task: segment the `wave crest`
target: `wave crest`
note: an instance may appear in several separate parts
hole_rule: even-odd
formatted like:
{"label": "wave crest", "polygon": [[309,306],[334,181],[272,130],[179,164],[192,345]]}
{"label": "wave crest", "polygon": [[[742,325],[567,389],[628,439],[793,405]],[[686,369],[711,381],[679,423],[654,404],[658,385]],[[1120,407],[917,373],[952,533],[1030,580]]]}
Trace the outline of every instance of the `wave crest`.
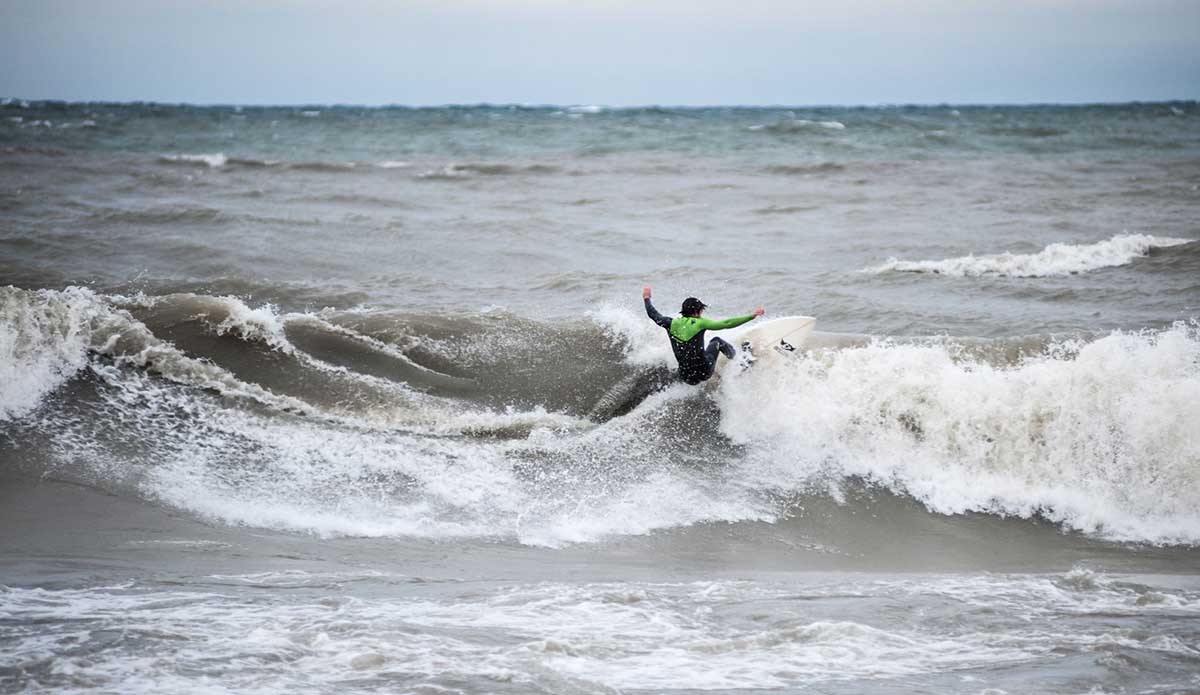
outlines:
{"label": "wave crest", "polygon": [[1061,243],[1052,243],[1036,254],[1019,254],[1007,253],[979,256],[971,255],[941,260],[905,261],[893,258],[878,266],[866,268],[862,272],[877,274],[892,272],[930,273],[959,277],[998,276],[1023,278],[1032,277],[1064,276],[1128,264],[1137,258],[1147,256],[1152,249],[1176,246],[1190,243],[1194,240],[1137,234],[1116,236],[1098,243],[1074,245]]}

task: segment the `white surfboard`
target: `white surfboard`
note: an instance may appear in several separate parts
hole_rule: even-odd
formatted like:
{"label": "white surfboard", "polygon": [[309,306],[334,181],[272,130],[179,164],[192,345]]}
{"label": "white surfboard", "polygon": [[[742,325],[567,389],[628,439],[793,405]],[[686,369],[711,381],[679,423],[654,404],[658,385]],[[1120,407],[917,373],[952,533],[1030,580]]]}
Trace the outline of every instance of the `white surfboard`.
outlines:
{"label": "white surfboard", "polygon": [[770,319],[762,322],[753,322],[741,333],[736,336],[739,345],[744,342],[749,342],[753,351],[757,353],[766,349],[776,349],[789,352],[799,349],[806,340],[813,329],[816,319],[808,316],[793,316]]}
{"label": "white surfboard", "polygon": [[[761,322],[755,321],[741,331],[727,338],[740,353],[732,362],[745,364],[744,355],[740,354],[748,348],[756,363],[761,360],[773,361],[781,356],[799,351],[812,331],[816,321],[815,317],[803,316],[791,316],[776,318]],[[718,371],[726,360],[722,358],[718,360]]]}

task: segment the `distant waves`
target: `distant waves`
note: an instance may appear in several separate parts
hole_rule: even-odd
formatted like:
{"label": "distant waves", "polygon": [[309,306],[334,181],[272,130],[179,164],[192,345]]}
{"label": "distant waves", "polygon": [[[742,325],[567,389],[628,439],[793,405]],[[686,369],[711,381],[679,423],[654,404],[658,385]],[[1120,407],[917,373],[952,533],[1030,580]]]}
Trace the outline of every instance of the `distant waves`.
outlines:
{"label": "distant waves", "polygon": [[1137,234],[1115,235],[1109,240],[1088,244],[1053,243],[1034,255],[1006,253],[977,256],[973,254],[941,260],[904,261],[893,258],[877,266],[865,268],[864,272],[878,274],[892,272],[928,273],[960,277],[997,276],[1024,278],[1072,275],[1105,268],[1125,265],[1138,258],[1147,256],[1154,248],[1166,248],[1191,243],[1193,240]]}
{"label": "distant waves", "polygon": [[417,168],[410,162],[398,160],[384,160],[377,162],[300,161],[296,162],[230,156],[220,152],[192,154],[165,154],[158,157],[158,162],[167,165],[213,169],[232,168],[261,168],[332,173],[377,170],[411,170],[417,179],[458,179],[476,176],[490,176],[555,174],[563,171],[560,167],[544,164],[512,164],[500,162],[452,162],[439,166]]}

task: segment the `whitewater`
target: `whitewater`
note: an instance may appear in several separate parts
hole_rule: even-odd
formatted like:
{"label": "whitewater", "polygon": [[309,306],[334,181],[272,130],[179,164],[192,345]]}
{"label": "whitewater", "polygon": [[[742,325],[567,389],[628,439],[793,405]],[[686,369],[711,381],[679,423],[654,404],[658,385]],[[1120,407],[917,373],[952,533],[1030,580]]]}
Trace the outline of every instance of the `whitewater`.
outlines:
{"label": "whitewater", "polygon": [[[0,634],[0,691],[69,692],[761,692],[1192,692],[1200,682],[1200,308],[1200,143],[1195,103],[1055,107],[615,109],[596,106],[395,108],[208,107],[10,102],[0,105]],[[645,316],[639,291],[649,283],[664,314],[697,295],[718,319],[765,305],[769,317],[816,315],[817,330],[802,348],[698,386],[674,382],[667,335]]]}

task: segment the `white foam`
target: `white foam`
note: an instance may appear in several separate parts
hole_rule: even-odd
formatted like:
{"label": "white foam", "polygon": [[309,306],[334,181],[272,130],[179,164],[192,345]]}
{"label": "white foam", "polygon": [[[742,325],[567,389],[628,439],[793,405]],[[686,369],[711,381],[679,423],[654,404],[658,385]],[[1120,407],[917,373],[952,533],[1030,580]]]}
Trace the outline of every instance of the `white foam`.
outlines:
{"label": "white foam", "polygon": [[[535,692],[803,690],[839,681],[889,684],[889,679],[1027,668],[1033,673],[1070,655],[1093,655],[1115,650],[1165,656],[1185,666],[1200,655],[1181,630],[1159,630],[1112,620],[1109,608],[1129,594],[1102,576],[1094,589],[1074,590],[1068,578],[1049,576],[925,576],[909,579],[879,580],[840,577],[836,583],[773,584],[743,581],[473,584],[458,591],[451,585],[438,592],[238,591],[227,587],[323,588],[349,582],[387,582],[407,579],[368,571],[310,573],[294,571],[209,577],[213,588],[174,590],[148,584],[59,590],[0,587],[0,611],[13,625],[38,625],[36,630],[9,630],[6,653],[19,663],[54,662],[41,677],[46,685],[130,692],[290,692],[336,689],[354,681],[385,681],[399,690],[437,692],[502,683]],[[1142,604],[1138,612],[1119,612],[1166,625],[1196,618],[1195,592],[1166,589],[1169,604]],[[1185,668],[1158,680],[1168,688],[1190,677]],[[155,655],[144,655],[145,639],[154,639]],[[130,640],[98,642],[113,634],[131,635]]]}
{"label": "white foam", "polygon": [[[950,514],[979,511],[1025,516],[1042,515],[1074,529],[1118,539],[1164,543],[1200,543],[1200,467],[1200,336],[1196,324],[1180,324],[1161,332],[1117,333],[1090,343],[1052,345],[1046,353],[1007,369],[963,358],[951,344],[901,345],[884,342],[850,349],[823,351],[808,359],[781,362],[777,368],[755,370],[723,380],[719,390],[723,433],[750,447],[745,469],[731,474],[757,490],[819,490],[852,476],[866,478],[923,501],[934,512]],[[601,306],[592,317],[626,344],[626,360],[635,365],[670,365],[673,361],[660,329],[632,310]],[[746,501],[713,515],[748,518],[767,513]],[[694,523],[696,516],[675,515],[680,524]]]}
{"label": "white foam", "polygon": [[604,107],[597,105],[578,105],[566,108],[568,113],[579,114],[595,114],[604,111]]}
{"label": "white foam", "polygon": [[172,162],[196,164],[203,164],[210,168],[221,168],[227,164],[228,158],[222,153],[215,153],[213,154],[173,154],[163,155],[160,159],[166,162]]}
{"label": "white foam", "polygon": [[[372,418],[311,421],[273,418],[155,391],[156,408],[184,410],[197,416],[176,424],[168,436],[173,443],[143,478],[142,489],[152,498],[224,523],[303,531],[325,536],[497,537],[544,545],[591,540],[615,533],[638,533],[678,523],[677,514],[653,511],[667,501],[674,511],[696,519],[722,515],[719,497],[687,498],[670,479],[651,480],[626,495],[605,495],[593,490],[575,490],[583,498],[574,500],[540,490],[516,474],[516,464],[532,446],[544,454],[608,448],[603,436],[581,443],[578,434],[593,426],[581,419],[545,412],[454,412],[444,405],[430,404],[403,423],[405,430],[368,426]],[[447,438],[445,434],[513,428],[531,428],[529,440],[508,440]],[[154,388],[139,375],[125,375],[124,391],[143,392]],[[426,430],[443,434],[423,435],[414,426],[421,417],[431,421]],[[240,466],[227,466],[227,457],[236,450]]]}
{"label": "white foam", "polygon": [[410,166],[409,162],[394,160],[386,160],[378,163],[377,166],[384,169],[389,169],[406,168]]}
{"label": "white foam", "polygon": [[57,388],[86,365],[91,333],[90,324],[97,312],[94,296],[90,291],[76,288],[60,293],[44,291],[31,292],[11,287],[0,287],[0,421],[12,420],[23,416],[33,410],[47,394]]}
{"label": "white foam", "polygon": [[664,337],[662,328],[647,319],[643,312],[634,313],[623,307],[610,303],[604,303],[586,314],[614,339],[625,346],[625,358],[630,364],[640,366],[673,365],[673,355],[668,342]]}
{"label": "white foam", "polygon": [[242,301],[234,297],[203,298],[209,302],[217,303],[225,315],[213,328],[218,335],[233,334],[245,340],[258,340],[279,351],[289,354],[295,352],[294,348],[286,338],[284,321],[272,305],[266,304],[257,308],[251,308]]}
{"label": "white foam", "polygon": [[[206,416],[207,426],[185,424],[172,435],[189,443],[173,449],[158,466],[148,471],[142,488],[154,498],[226,523],[305,531],[320,535],[458,537],[490,537],[511,535],[511,527],[506,527],[525,505],[524,493],[504,461],[501,448],[488,442],[472,442],[350,427],[316,426],[305,420],[292,421],[260,417],[242,410],[223,409]],[[230,450],[238,450],[240,465],[232,469],[225,463]]]}
{"label": "white foam", "polygon": [[971,255],[937,261],[904,261],[893,258],[880,265],[863,269],[866,273],[908,272],[941,274],[964,277],[991,275],[1014,277],[1033,277],[1062,276],[1128,264],[1136,258],[1146,256],[1151,249],[1169,247],[1188,243],[1193,240],[1139,234],[1115,235],[1109,240],[1088,244],[1052,243],[1036,254],[1017,254],[1007,253],[979,256]]}
{"label": "white foam", "polygon": [[1200,427],[1200,326],[1180,324],[1162,332],[1116,333],[1090,343],[1057,345],[1043,355],[1006,369],[956,357],[947,347],[877,343],[865,347],[822,352],[767,370],[752,370],[721,383],[722,429],[729,436],[752,447],[753,455],[742,474],[764,488],[798,489],[820,480],[861,477],[918,499],[934,512],[949,514],[979,511],[1026,517],[1041,515],[1075,529],[1119,540],[1200,544]]}

